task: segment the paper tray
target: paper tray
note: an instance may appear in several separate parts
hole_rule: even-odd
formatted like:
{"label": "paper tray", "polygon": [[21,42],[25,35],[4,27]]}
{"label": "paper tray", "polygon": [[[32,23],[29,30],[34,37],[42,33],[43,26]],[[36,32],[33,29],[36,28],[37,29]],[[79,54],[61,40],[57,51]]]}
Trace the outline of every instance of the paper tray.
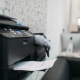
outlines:
{"label": "paper tray", "polygon": [[57,59],[52,59],[54,60],[44,61],[30,61],[20,62],[14,65],[14,70],[18,70],[27,71],[35,71],[47,69],[52,67],[56,60]]}

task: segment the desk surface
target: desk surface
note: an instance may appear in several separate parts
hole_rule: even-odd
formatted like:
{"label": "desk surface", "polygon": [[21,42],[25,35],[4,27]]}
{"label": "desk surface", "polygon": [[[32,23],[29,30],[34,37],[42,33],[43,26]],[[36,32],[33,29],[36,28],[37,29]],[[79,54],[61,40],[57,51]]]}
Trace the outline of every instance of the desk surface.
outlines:
{"label": "desk surface", "polygon": [[70,57],[80,58],[80,52],[73,52],[72,54],[68,54],[65,52],[61,52],[58,56]]}

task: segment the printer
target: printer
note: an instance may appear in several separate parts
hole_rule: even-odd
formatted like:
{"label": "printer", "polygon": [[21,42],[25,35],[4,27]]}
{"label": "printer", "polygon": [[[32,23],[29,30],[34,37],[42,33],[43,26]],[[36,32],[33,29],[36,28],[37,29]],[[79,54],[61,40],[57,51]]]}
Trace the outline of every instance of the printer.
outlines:
{"label": "printer", "polygon": [[35,49],[34,41],[35,39],[34,40],[34,36],[35,35],[31,34],[32,33],[28,31],[29,27],[23,26],[22,25],[20,26],[15,22],[14,18],[8,17],[9,16],[0,15],[0,80],[20,80],[24,73],[27,74],[27,72],[21,71],[14,71],[13,68],[14,64],[20,61],[25,61],[29,60],[27,61],[33,60],[33,57]]}
{"label": "printer", "polygon": [[[23,80],[24,77],[31,73],[32,72],[24,71],[15,71],[13,70],[14,64],[15,64],[22,61],[27,61],[36,60],[34,59],[35,57],[34,58],[35,52],[35,38],[33,34],[29,31],[29,27],[21,25],[18,25],[15,19],[16,18],[8,17],[10,16],[0,15],[0,80]],[[40,58],[43,58],[43,56],[42,56],[44,53],[44,57],[44,59],[46,55],[45,53],[45,49],[43,52],[43,49],[41,53],[39,53],[39,55],[42,54],[41,56],[37,57],[40,59],[38,60],[43,60]],[[40,49],[39,50],[40,52]]]}

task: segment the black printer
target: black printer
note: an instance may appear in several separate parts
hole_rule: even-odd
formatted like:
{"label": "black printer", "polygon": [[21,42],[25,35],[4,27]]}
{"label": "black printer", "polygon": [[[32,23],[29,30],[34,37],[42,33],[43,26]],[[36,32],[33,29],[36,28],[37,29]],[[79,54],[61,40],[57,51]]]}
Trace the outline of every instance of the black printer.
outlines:
{"label": "black printer", "polygon": [[[44,48],[43,47],[39,48],[39,46],[37,47],[38,49],[35,48],[35,39],[33,34],[29,31],[29,27],[21,25],[21,26],[17,24],[15,18],[12,18],[4,15],[0,15],[0,80],[23,80],[23,78],[31,73],[32,72],[24,71],[15,71],[13,70],[14,64],[15,64],[22,61],[28,61],[35,60],[36,57],[36,60],[41,60],[45,58],[46,57],[46,53]],[[39,56],[34,57],[35,55],[35,51],[37,51],[37,54],[39,51]]]}
{"label": "black printer", "polygon": [[13,68],[14,64],[20,61],[27,61],[27,60],[29,61],[33,59],[34,52],[35,50],[34,40],[34,36],[35,35],[31,34],[32,33],[28,31],[29,27],[24,26],[20,25],[22,26],[17,25],[17,24],[14,19],[15,18],[7,17],[9,16],[0,15],[0,80],[20,80],[20,79],[22,80],[21,76],[22,78],[23,74],[27,75],[28,73],[29,72],[21,71],[14,71]]}

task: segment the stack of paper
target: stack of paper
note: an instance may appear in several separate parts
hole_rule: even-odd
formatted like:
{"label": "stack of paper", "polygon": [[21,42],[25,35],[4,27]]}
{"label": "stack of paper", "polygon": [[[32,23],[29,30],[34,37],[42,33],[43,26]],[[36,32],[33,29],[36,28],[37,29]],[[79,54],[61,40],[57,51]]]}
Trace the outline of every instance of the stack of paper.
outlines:
{"label": "stack of paper", "polygon": [[29,71],[35,71],[40,70],[47,69],[52,67],[56,60],[57,59],[52,59],[54,60],[44,61],[39,61],[41,62],[37,61],[31,61],[21,62],[16,65],[14,65],[14,70],[18,70]]}

